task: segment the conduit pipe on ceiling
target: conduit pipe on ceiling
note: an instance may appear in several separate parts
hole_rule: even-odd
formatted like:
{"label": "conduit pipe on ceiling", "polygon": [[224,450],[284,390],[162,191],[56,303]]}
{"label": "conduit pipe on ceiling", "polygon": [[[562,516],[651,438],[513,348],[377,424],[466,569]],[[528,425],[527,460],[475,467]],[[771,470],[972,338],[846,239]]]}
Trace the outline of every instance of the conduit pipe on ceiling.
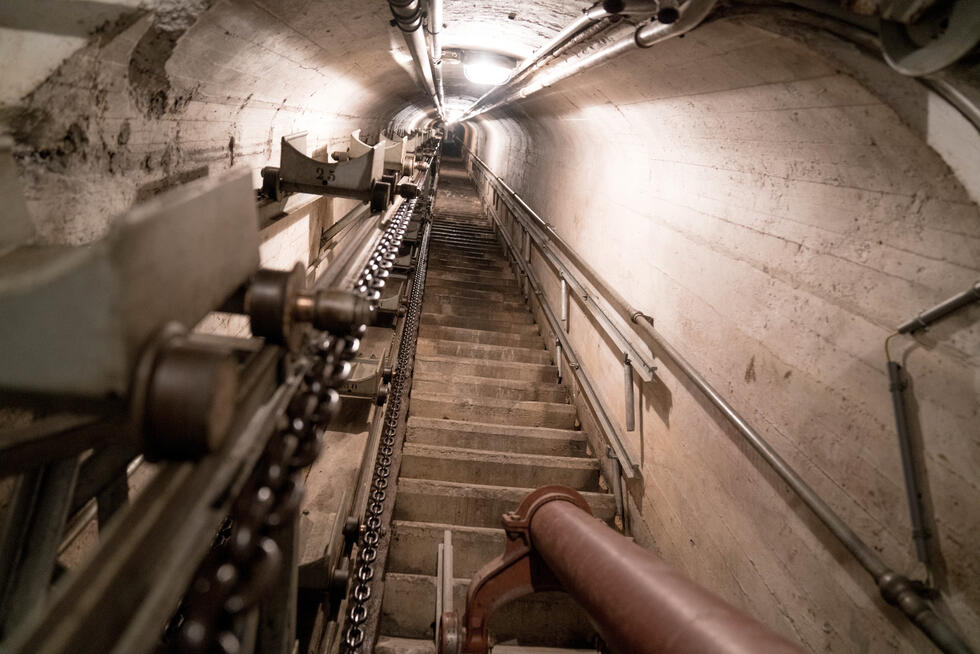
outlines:
{"label": "conduit pipe on ceiling", "polygon": [[430,97],[439,115],[444,118],[442,105],[436,89],[432,67],[422,25],[422,15],[421,0],[389,0],[389,6],[397,26],[402,31],[406,44],[413,59],[416,71],[426,92]]}
{"label": "conduit pipe on ceiling", "polygon": [[[475,110],[483,98],[477,101],[460,120],[465,120],[520,99],[525,98],[551,85],[584,71],[602,64],[626,52],[639,48],[648,48],[662,41],[684,34],[699,25],[715,7],[717,0],[690,0],[677,10],[676,20],[668,23],[657,21],[640,26],[633,34],[600,49],[589,55],[573,61],[567,59],[551,70],[543,73],[501,100],[485,107]],[[630,2],[619,2],[610,4],[621,4],[629,7]],[[674,18],[673,14],[665,14],[666,19]],[[623,13],[631,12],[627,7]]]}
{"label": "conduit pipe on ceiling", "polygon": [[584,12],[581,16],[568,25],[537,50],[519,64],[504,83],[487,91],[470,106],[464,113],[464,117],[469,117],[482,104],[486,102],[493,96],[517,82],[546,58],[567,44],[584,31],[593,25],[605,19],[610,15],[601,4],[597,4]]}
{"label": "conduit pipe on ceiling", "polygon": [[444,104],[445,99],[444,92],[442,68],[442,50],[440,34],[443,20],[442,16],[443,0],[429,0],[428,32],[430,40],[430,62],[434,75],[434,84],[440,105]]}

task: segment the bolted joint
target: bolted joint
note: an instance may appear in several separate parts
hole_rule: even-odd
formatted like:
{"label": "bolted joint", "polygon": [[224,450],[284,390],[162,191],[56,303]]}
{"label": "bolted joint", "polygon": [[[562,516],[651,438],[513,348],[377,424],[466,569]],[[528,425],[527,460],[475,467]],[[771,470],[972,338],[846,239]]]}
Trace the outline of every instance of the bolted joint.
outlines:
{"label": "bolted joint", "polygon": [[303,304],[309,304],[310,316],[309,321],[317,330],[328,331],[336,335],[346,334],[355,331],[359,326],[373,324],[376,312],[370,301],[363,297],[351,292],[335,290],[324,290],[311,295],[300,295]]}
{"label": "bolted joint", "polygon": [[299,263],[291,271],[282,271],[262,269],[255,274],[245,295],[245,311],[250,317],[250,324],[253,335],[263,337],[271,342],[283,345],[292,350],[298,348],[303,333],[302,325],[310,324],[316,329],[340,335],[356,332],[362,325],[373,324],[375,312],[369,300],[351,292],[335,290],[308,291],[303,288],[305,284],[303,268]]}
{"label": "bolted joint", "polygon": [[440,618],[439,631],[439,650],[438,654],[461,654],[464,637],[463,633],[464,628],[461,624],[458,614],[454,611],[448,611],[443,613]]}
{"label": "bolted joint", "polygon": [[262,182],[261,193],[264,197],[274,201],[281,200],[284,196],[281,187],[281,182],[280,169],[277,167],[265,167],[261,169],[261,176]]}
{"label": "bolted joint", "polygon": [[917,591],[912,581],[905,576],[889,570],[879,578],[878,584],[881,595],[888,603],[898,607],[914,620],[918,615],[931,610],[928,604]]}

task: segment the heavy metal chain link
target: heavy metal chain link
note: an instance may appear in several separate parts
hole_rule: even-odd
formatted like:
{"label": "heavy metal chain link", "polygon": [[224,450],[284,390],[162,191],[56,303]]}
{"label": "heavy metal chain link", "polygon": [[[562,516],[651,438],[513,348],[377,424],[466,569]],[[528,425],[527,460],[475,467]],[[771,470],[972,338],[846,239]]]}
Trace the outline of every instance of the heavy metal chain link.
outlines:
{"label": "heavy metal chain link", "polygon": [[[221,527],[209,553],[199,567],[177,613],[165,630],[164,645],[189,654],[209,653],[236,654],[242,648],[237,635],[246,612],[257,604],[275,582],[282,567],[282,553],[270,534],[288,523],[299,508],[303,495],[301,471],[316,460],[322,447],[324,429],[338,409],[340,398],[336,389],[351,373],[351,360],[356,354],[367,326],[361,325],[355,332],[345,335],[320,334],[308,342],[295,363],[295,369],[302,372],[303,380],[284,413],[260,460]],[[386,228],[374,252],[354,285],[354,291],[369,300],[375,310],[403,240],[416,200],[403,204]],[[383,495],[385,483],[376,487]]]}
{"label": "heavy metal chain link", "polygon": [[[392,472],[392,460],[398,431],[403,393],[414,358],[426,275],[427,239],[424,232],[429,226],[424,225],[420,234],[421,244],[400,340],[396,366],[393,374],[371,486],[365,521],[359,544],[356,566],[348,601],[344,639],[345,651],[352,654],[359,651],[364,644],[366,632],[364,625],[368,618],[367,603],[371,596],[371,582],[375,575],[374,566],[378,556],[378,546],[383,535],[383,514]],[[415,209],[416,199],[408,203],[409,217]],[[423,200],[422,208],[428,214],[428,202]]]}

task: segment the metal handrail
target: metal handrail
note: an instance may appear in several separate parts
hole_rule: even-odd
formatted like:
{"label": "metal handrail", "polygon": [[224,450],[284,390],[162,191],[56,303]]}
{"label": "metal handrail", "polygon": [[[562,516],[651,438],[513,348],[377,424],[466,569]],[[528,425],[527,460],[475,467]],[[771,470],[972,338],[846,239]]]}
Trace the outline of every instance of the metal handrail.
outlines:
{"label": "metal handrail", "polygon": [[634,479],[641,475],[638,464],[634,462],[617,429],[609,418],[608,413],[578,361],[574,348],[546,299],[539,281],[528,263],[515,253],[519,252],[496,215],[493,215],[501,227],[500,233],[519,267],[526,278],[537,300],[548,325],[560,343],[562,350],[559,354],[566,358],[575,378],[592,408],[622,468],[622,475],[628,479]]}
{"label": "metal handrail", "polygon": [[[615,291],[610,291],[620,311],[625,307],[640,336],[648,341],[652,350],[657,351],[661,358],[702,392],[709,401],[750,444],[873,578],[882,596],[888,603],[898,607],[943,653],[970,654],[973,650],[953,628],[935,612],[915,584],[906,577],[888,567],[871,547],[861,539],[839,515],[804,480],[756,429],[736,411],[734,407],[653,327],[652,318],[629,306]],[[530,212],[530,207],[469,148],[463,143],[464,151],[494,180]],[[550,232],[552,241],[560,245],[569,258],[579,266],[581,259],[561,237],[536,213],[531,212],[535,219]],[[608,288],[595,271],[588,268],[601,290]]]}

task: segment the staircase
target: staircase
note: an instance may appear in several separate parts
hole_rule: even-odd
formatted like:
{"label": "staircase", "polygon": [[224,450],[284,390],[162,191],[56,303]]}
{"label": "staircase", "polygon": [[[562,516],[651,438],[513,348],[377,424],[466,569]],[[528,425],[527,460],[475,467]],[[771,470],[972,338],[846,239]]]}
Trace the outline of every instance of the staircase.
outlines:
{"label": "staircase", "polygon": [[[598,462],[587,453],[586,440],[565,389],[556,383],[557,371],[461,162],[444,158],[433,218],[429,263],[409,410],[408,429],[398,481],[385,583],[379,642],[375,651],[384,654],[429,654],[433,651],[437,582],[437,549],[448,529],[451,533],[454,565],[454,608],[463,613],[469,580],[481,566],[503,552],[505,539],[500,516],[516,508],[521,499],[533,489],[548,484],[562,484],[581,491],[597,516],[611,523],[615,512],[614,498],[603,489]],[[517,601],[495,615],[491,629],[498,653],[561,652],[558,648],[591,649],[595,636],[584,613],[563,593],[542,593]]]}

